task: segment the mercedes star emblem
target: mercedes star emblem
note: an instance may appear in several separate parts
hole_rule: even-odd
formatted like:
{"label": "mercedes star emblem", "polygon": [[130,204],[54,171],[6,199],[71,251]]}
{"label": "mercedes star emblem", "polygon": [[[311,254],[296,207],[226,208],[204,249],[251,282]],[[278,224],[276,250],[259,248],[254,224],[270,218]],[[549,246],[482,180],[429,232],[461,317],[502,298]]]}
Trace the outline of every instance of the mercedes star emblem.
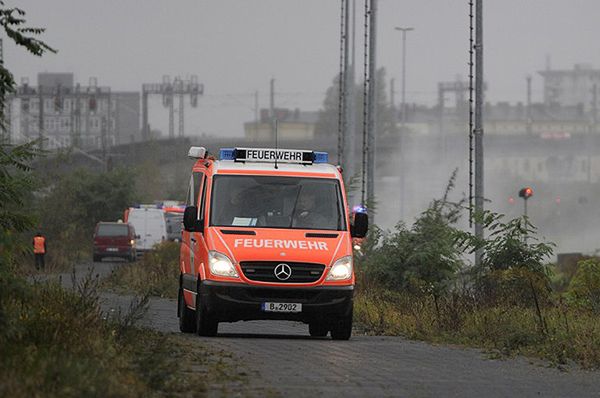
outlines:
{"label": "mercedes star emblem", "polygon": [[276,266],[274,270],[274,274],[276,278],[282,281],[284,281],[290,278],[292,273],[292,269],[289,265],[284,263],[281,263]]}

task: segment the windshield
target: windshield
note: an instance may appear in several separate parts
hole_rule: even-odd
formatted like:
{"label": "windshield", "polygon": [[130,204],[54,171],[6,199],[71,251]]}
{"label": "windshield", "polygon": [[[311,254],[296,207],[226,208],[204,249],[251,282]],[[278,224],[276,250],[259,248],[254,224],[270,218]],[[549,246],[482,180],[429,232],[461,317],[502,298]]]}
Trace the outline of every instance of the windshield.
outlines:
{"label": "windshield", "polygon": [[128,226],[125,224],[100,224],[98,227],[97,236],[113,237],[120,236],[128,236]]}
{"label": "windshield", "polygon": [[334,179],[327,179],[292,177],[256,176],[222,176],[215,176],[212,190],[211,225],[221,226],[308,229],[331,230],[346,230],[340,187],[338,181]]}

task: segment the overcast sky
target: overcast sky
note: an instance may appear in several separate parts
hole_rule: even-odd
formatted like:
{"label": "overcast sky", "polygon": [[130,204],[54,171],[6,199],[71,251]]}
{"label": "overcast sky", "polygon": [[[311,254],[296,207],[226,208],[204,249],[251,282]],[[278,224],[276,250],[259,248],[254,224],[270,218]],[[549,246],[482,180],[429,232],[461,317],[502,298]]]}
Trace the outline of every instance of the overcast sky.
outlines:
{"label": "overcast sky", "polygon": [[[73,72],[79,82],[86,85],[90,76],[97,77],[100,85],[110,86],[114,90],[140,90],[142,83],[161,81],[163,75],[180,76],[196,75],[205,86],[205,96],[200,100],[198,109],[186,111],[186,134],[243,135],[242,122],[253,120],[254,90],[260,91],[260,107],[268,106],[269,79],[276,78],[277,106],[317,110],[321,105],[325,89],[331,82],[339,67],[339,0],[17,0],[6,0],[7,5],[17,5],[25,10],[30,25],[45,27],[44,40],[60,52],[37,58],[9,44],[5,46],[5,63],[15,74],[18,82],[25,75],[35,85],[37,72]],[[544,69],[548,55],[553,69],[571,69],[575,63],[587,63],[600,68],[600,0],[496,0],[485,2],[484,23],[485,78],[489,85],[488,101],[525,101],[525,79],[528,73],[533,75],[534,100],[541,99],[541,80],[536,71]],[[379,0],[378,65],[386,68],[390,77],[397,77],[396,89],[400,91],[401,41],[395,26],[410,26],[416,29],[407,36],[407,102],[435,103],[437,83],[467,76],[468,24],[468,0]],[[362,75],[363,16],[364,0],[357,0],[358,15],[357,46],[358,73]],[[151,104],[151,124],[166,133],[166,111],[157,101]]]}

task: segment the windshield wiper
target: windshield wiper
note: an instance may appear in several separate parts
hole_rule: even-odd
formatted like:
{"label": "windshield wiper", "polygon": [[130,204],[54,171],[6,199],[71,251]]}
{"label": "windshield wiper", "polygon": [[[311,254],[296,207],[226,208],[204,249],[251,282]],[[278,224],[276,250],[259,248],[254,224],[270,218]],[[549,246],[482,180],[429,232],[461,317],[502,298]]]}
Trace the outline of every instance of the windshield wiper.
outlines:
{"label": "windshield wiper", "polygon": [[291,214],[289,228],[292,228],[293,220],[294,222],[295,213],[299,199],[300,193],[303,187],[302,185],[299,185],[299,187],[294,204]]}

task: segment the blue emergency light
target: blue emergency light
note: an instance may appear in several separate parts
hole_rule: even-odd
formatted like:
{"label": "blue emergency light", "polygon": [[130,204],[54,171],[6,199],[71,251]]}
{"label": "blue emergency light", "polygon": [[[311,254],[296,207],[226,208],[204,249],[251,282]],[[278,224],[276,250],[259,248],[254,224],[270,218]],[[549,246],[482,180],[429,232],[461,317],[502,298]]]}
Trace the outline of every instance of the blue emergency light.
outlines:
{"label": "blue emergency light", "polygon": [[362,205],[357,205],[353,207],[353,212],[358,213],[367,213],[367,209],[366,206]]}
{"label": "blue emergency light", "polygon": [[262,162],[274,163],[275,161],[283,163],[311,164],[316,163],[328,163],[328,153],[326,152],[287,149],[257,148],[220,148],[220,160],[224,160]]}
{"label": "blue emergency light", "polygon": [[328,153],[326,152],[319,152],[315,151],[314,153],[313,151],[314,157],[313,163],[328,163]]}
{"label": "blue emergency light", "polygon": [[220,160],[235,160],[235,149],[233,148],[221,148],[220,151]]}

